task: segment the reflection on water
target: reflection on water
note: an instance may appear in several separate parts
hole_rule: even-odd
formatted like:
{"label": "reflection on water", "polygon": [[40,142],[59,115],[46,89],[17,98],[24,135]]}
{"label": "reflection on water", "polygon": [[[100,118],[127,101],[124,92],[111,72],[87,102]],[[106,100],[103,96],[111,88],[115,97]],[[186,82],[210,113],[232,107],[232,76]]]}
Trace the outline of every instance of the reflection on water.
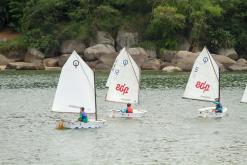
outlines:
{"label": "reflection on water", "polygon": [[55,88],[59,77],[59,72],[28,71],[24,72],[10,71],[12,72],[0,72],[0,83],[1,87],[0,92],[0,146],[1,150],[0,155],[0,164],[120,164],[223,164],[246,164],[247,158],[247,131],[246,127],[247,119],[247,104],[239,104],[247,79],[247,74],[241,73],[225,73],[222,77],[222,104],[228,107],[228,115],[221,119],[216,120],[212,119],[201,119],[196,117],[196,109],[205,106],[211,105],[212,103],[181,99],[189,74],[188,73],[166,74],[159,72],[147,72],[142,75],[142,87],[140,95],[141,104],[135,106],[148,110],[147,117],[140,119],[120,119],[110,118],[106,115],[109,109],[122,107],[124,105],[104,101],[105,95],[107,90],[104,86],[107,77],[107,73],[97,73],[97,99],[99,118],[107,119],[107,124],[103,127],[99,129],[79,130],[71,130],[61,131],[54,129],[55,125],[55,121],[61,117],[68,117],[72,119],[77,119],[76,115],[66,115],[50,112],[50,110],[55,92]]}

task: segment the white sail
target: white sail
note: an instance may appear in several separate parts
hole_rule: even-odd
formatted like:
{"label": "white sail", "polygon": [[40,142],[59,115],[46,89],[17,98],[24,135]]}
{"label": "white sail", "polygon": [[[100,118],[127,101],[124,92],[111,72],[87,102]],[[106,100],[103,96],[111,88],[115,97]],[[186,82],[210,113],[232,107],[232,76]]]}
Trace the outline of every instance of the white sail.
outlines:
{"label": "white sail", "polygon": [[243,103],[247,103],[247,84],[243,95],[241,101]]}
{"label": "white sail", "polygon": [[216,97],[217,99],[219,96],[219,68],[218,66],[208,51],[206,47],[205,47],[201,53],[199,55],[195,61],[188,81],[183,97],[185,98],[201,100],[208,101],[214,101]]}
{"label": "white sail", "polygon": [[127,52],[125,48],[123,48],[120,52],[116,59],[108,79],[106,86],[110,87],[109,88],[109,89],[106,96],[106,100],[109,101],[119,102],[126,103],[138,103],[139,99],[139,88],[140,70],[139,68],[128,52]]}
{"label": "white sail", "polygon": [[57,88],[52,108],[52,111],[61,112],[72,112],[77,113],[80,111],[79,107],[83,107],[85,108],[85,112],[90,113],[95,113],[95,104],[94,77],[94,73],[88,65],[82,60],[78,54],[74,51],[62,68]]}

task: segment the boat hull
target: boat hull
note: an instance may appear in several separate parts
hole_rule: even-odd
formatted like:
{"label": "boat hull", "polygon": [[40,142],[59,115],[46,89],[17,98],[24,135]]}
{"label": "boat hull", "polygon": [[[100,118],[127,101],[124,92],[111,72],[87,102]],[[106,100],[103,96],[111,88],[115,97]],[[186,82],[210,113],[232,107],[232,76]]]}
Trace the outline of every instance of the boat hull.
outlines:
{"label": "boat hull", "polygon": [[211,111],[216,108],[214,107],[205,107],[207,108],[202,108],[198,109],[198,115],[199,117],[208,118],[221,118],[226,114],[227,110],[227,109],[225,106],[222,110],[222,113],[216,113]]}
{"label": "boat hull", "polygon": [[74,122],[68,121],[61,121],[57,122],[57,128],[60,129],[79,129],[83,128],[87,129],[92,128],[99,128],[103,126],[106,122],[105,120],[98,120],[96,121],[90,121],[87,123],[82,122],[78,121]]}
{"label": "boat hull", "polygon": [[143,110],[139,110],[135,109],[134,108],[133,113],[123,113],[119,110],[111,110],[111,112],[109,116],[115,118],[139,118],[144,117],[147,112],[148,111]]}

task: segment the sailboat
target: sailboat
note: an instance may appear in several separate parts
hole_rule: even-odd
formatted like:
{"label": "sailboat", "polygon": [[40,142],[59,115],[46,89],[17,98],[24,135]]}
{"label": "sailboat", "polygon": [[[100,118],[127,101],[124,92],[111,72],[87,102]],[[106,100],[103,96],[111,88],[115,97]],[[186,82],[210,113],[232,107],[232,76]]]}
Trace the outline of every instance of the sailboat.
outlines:
{"label": "sailboat", "polygon": [[105,122],[105,120],[97,120],[97,111],[96,98],[95,79],[94,72],[81,58],[78,54],[74,51],[70,56],[62,68],[55,96],[53,103],[52,110],[53,112],[70,113],[80,113],[80,107],[84,107],[87,114],[94,114],[95,118],[94,120],[89,120],[89,122],[85,123],[78,121],[59,121],[57,125],[60,128],[98,128],[102,126]]}
{"label": "sailboat", "polygon": [[[218,66],[206,47],[204,47],[204,48],[195,61],[185,90],[184,93],[183,98],[191,99],[193,100],[210,101],[210,102],[214,101],[217,97],[220,101],[220,70]],[[198,109],[198,116],[203,117],[223,117],[228,108],[224,107],[223,107],[222,111],[224,112],[220,113],[216,113],[212,111],[216,107],[205,107],[207,108],[202,108]]]}
{"label": "sailboat", "polygon": [[[140,69],[131,56],[124,47],[120,52],[116,59],[114,63],[107,81],[106,86],[108,87],[108,91],[106,97],[106,101],[116,102],[121,103],[131,103],[138,104],[139,102],[140,80],[140,76],[141,72]],[[134,109],[132,113],[123,113],[119,110],[111,110],[111,117],[143,117],[147,111],[143,110]]]}
{"label": "sailboat", "polygon": [[247,84],[243,95],[241,101],[241,103],[247,103]]}

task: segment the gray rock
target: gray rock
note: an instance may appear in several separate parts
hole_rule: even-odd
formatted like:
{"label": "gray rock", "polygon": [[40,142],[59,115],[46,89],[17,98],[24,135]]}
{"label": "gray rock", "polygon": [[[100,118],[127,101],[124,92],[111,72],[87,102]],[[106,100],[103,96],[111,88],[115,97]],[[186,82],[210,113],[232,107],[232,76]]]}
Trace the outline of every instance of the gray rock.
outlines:
{"label": "gray rock", "polygon": [[138,47],[136,48],[131,48],[127,49],[127,50],[132,57],[135,62],[136,62],[138,66],[140,66],[148,59],[148,55],[147,52],[142,48]]}
{"label": "gray rock", "polygon": [[119,31],[117,37],[116,41],[117,43],[117,51],[121,50],[123,47],[127,47],[128,48],[134,45],[138,44],[138,33],[136,32],[131,32]]}
{"label": "gray rock", "polygon": [[59,56],[58,61],[58,65],[59,67],[63,67],[63,66],[70,56],[72,54],[62,54],[64,55]]}
{"label": "gray rock", "polygon": [[7,55],[7,58],[11,59],[13,61],[20,61],[24,60],[25,56],[25,52],[21,50],[20,51],[18,50],[12,50],[14,51],[10,51]]}
{"label": "gray rock", "polygon": [[194,53],[186,51],[178,51],[175,56],[174,56],[172,60],[172,64],[180,68],[184,71],[191,71],[191,70],[193,66],[194,62],[198,55],[198,53]]}
{"label": "gray rock", "polygon": [[96,43],[99,44],[106,44],[110,45],[114,47],[115,43],[115,42],[113,38],[110,33],[102,31],[98,31],[97,34],[96,39]]}
{"label": "gray rock", "polygon": [[236,64],[242,65],[246,65],[247,63],[246,59],[241,58],[236,61],[238,63]]}
{"label": "gray rock", "polygon": [[212,56],[216,62],[220,63],[220,64],[224,65],[225,68],[228,69],[228,67],[234,64],[236,64],[236,61],[235,61],[228,57],[222,55],[218,55],[212,54]]}
{"label": "gray rock", "polygon": [[148,61],[147,59],[141,67],[143,70],[160,70],[160,66],[161,66],[160,60],[156,59],[148,59]]}
{"label": "gray rock", "polygon": [[107,65],[112,66],[116,58],[117,54],[110,54],[108,55],[102,55],[99,59],[100,63],[106,64]]}
{"label": "gray rock", "polygon": [[237,60],[238,59],[238,55],[234,48],[221,48],[217,53],[221,55],[223,55],[230,58],[234,60]]}
{"label": "gray rock", "polygon": [[110,55],[110,57],[113,53],[115,56],[116,52],[113,46],[109,45],[102,44],[98,44],[96,45],[95,45],[91,47],[86,48],[84,54],[84,59],[87,61],[93,61],[98,60],[101,56],[106,55]]}
{"label": "gray rock", "polygon": [[227,68],[231,71],[247,71],[247,65],[241,65],[235,64],[230,66]]}
{"label": "gray rock", "polygon": [[34,48],[29,48],[26,54],[25,53],[25,57],[24,61],[26,62],[33,63],[35,62],[36,63],[42,63],[42,62],[45,57],[45,55],[41,52]]}
{"label": "gray rock", "polygon": [[83,55],[84,51],[86,47],[84,43],[82,41],[78,40],[66,40],[62,42],[60,49],[60,53],[65,54],[70,54],[75,50],[78,54]]}
{"label": "gray rock", "polygon": [[167,62],[171,62],[174,57],[178,51],[168,50],[165,50],[161,51],[160,55],[160,59],[163,61]]}
{"label": "gray rock", "polygon": [[181,68],[174,66],[166,66],[168,67],[164,67],[162,70],[162,71],[167,72],[180,72],[183,70]]}
{"label": "gray rock", "polygon": [[110,66],[106,64],[100,63],[96,65],[96,70],[107,70],[111,69],[111,66]]}
{"label": "gray rock", "polygon": [[23,70],[42,70],[46,68],[41,64],[37,63],[20,62],[15,62],[13,63],[9,63],[6,67],[6,69],[10,69]]}
{"label": "gray rock", "polygon": [[7,69],[6,68],[6,65],[0,65],[0,71],[3,70]]}
{"label": "gray rock", "polygon": [[58,60],[59,62],[58,58],[46,58],[45,60],[44,58],[44,63],[45,67],[57,67],[58,65]]}
{"label": "gray rock", "polygon": [[0,65],[6,65],[11,61],[9,59],[4,56],[5,55],[0,54]]}

